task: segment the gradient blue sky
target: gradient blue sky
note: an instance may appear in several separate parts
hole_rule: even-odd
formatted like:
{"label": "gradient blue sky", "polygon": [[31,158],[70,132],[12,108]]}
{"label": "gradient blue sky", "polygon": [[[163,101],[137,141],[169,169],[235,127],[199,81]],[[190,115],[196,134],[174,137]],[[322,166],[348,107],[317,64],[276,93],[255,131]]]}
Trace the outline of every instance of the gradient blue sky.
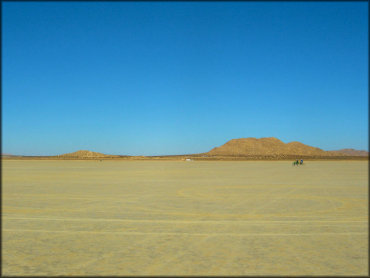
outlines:
{"label": "gradient blue sky", "polygon": [[205,152],[234,138],[255,137],[276,137],[285,142],[297,141],[326,150],[346,148],[368,149],[368,2],[110,2],[2,2],[2,153],[30,155],[53,155],[84,149],[111,154],[146,155],[181,154]]}

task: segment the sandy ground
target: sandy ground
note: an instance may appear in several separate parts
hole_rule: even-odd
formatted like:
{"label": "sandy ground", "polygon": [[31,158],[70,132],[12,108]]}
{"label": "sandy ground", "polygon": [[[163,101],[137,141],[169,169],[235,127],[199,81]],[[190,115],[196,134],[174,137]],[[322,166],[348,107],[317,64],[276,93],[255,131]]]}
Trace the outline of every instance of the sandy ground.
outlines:
{"label": "sandy ground", "polygon": [[30,161],[4,160],[3,164],[2,189],[2,275],[368,275],[368,161],[315,161],[296,168],[286,161],[258,162],[108,161]]}

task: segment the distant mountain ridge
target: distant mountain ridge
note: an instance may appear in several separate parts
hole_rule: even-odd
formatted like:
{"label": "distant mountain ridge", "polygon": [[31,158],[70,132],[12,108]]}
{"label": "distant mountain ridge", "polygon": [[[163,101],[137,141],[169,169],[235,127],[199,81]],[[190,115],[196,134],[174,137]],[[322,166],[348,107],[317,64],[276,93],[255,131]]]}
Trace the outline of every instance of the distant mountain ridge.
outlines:
{"label": "distant mountain ridge", "polygon": [[223,145],[219,147],[214,148],[205,154],[212,156],[278,156],[291,155],[314,156],[349,156],[354,154],[348,152],[334,151],[325,151],[319,148],[310,146],[299,142],[295,142],[285,143],[278,139],[274,137],[267,137],[258,139],[250,137],[251,138],[247,138],[233,139],[227,142]]}
{"label": "distant mountain ridge", "polygon": [[102,153],[89,151],[87,150],[78,150],[80,151],[76,151],[76,152],[59,155],[59,157],[66,157],[83,158],[91,158],[108,157],[118,157],[118,155],[107,155]]}
{"label": "distant mountain ridge", "polygon": [[17,157],[21,155],[15,155],[6,153],[2,153],[1,156],[4,157]]}
{"label": "distant mountain ridge", "polygon": [[[222,157],[239,158],[245,157],[247,159],[259,159],[263,158],[272,159],[287,158],[293,156],[312,157],[323,158],[328,157],[336,159],[337,157],[350,158],[356,157],[364,159],[369,156],[369,152],[364,150],[347,149],[343,149],[335,151],[327,151],[298,142],[294,141],[294,142],[285,143],[275,137],[255,138],[251,137],[247,138],[232,139],[221,146],[214,148],[208,152],[204,153],[184,155],[164,155],[159,157],[191,156],[198,157],[206,157],[218,159],[222,159]],[[42,159],[49,158],[53,159],[57,158],[66,159],[85,159],[116,158],[137,159],[150,158],[150,156],[138,156],[116,155],[112,155],[86,150],[80,150],[75,152],[52,156],[26,156],[3,153],[1,158],[38,158]]]}
{"label": "distant mountain ridge", "polygon": [[368,152],[364,150],[347,149],[343,149],[336,151],[338,152],[352,156],[369,156],[369,152]]}

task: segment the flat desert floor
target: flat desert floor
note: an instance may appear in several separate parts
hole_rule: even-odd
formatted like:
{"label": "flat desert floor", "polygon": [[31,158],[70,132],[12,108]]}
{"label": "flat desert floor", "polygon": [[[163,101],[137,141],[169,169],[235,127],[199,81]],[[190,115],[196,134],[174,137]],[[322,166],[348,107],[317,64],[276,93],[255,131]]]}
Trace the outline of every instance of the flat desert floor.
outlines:
{"label": "flat desert floor", "polygon": [[207,162],[189,161],[29,161],[3,160],[2,181],[2,275],[121,275],[363,275],[368,275],[368,161],[307,161],[305,165],[294,167],[289,161]]}

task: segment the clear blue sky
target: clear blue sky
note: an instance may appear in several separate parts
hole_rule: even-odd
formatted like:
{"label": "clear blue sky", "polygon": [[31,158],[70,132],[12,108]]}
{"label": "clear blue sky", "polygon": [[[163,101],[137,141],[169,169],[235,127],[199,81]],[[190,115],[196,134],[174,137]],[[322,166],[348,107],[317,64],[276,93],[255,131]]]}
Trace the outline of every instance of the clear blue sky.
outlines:
{"label": "clear blue sky", "polygon": [[30,155],[53,155],[84,149],[111,154],[146,155],[181,154],[205,152],[234,138],[257,137],[276,137],[285,142],[297,141],[326,150],[346,148],[368,149],[368,2],[100,2],[2,2],[2,143],[3,153]]}

